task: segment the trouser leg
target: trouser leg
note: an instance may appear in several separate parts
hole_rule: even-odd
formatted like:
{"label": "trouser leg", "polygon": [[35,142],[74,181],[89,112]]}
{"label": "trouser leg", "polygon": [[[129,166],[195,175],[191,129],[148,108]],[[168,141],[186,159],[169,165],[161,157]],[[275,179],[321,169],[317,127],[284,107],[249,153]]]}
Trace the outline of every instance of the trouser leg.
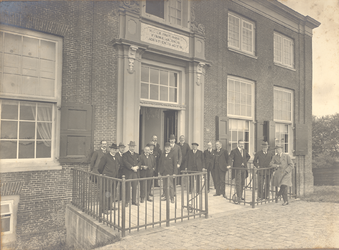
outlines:
{"label": "trouser leg", "polygon": [[263,197],[264,199],[263,194],[263,180],[264,176],[262,174],[258,174],[258,197],[262,199]]}
{"label": "trouser leg", "polygon": [[235,182],[237,197],[237,198],[239,202],[242,195],[241,184],[241,171],[239,169],[235,169]]}
{"label": "trouser leg", "polygon": [[288,198],[287,193],[288,187],[285,185],[281,185],[280,190],[283,190],[281,191],[283,199],[284,202],[288,202]]}
{"label": "trouser leg", "polygon": [[[146,199],[149,199],[149,196],[151,192],[152,180],[148,180],[147,183]],[[153,173],[153,170],[147,170],[146,178],[147,177],[152,177]]]}
{"label": "trouser leg", "polygon": [[212,178],[214,187],[214,189],[217,189],[217,178],[216,171],[216,167],[214,167],[211,171]]}
{"label": "trouser leg", "polygon": [[223,195],[225,195],[225,180],[226,172],[223,171],[219,171],[219,193]]}
{"label": "trouser leg", "polygon": [[[144,189],[146,189],[145,186],[145,181],[140,181],[140,198],[144,199],[145,197],[146,190]],[[146,176],[146,170],[141,170],[140,173],[140,178],[145,178]]]}
{"label": "trouser leg", "polygon": [[216,194],[219,195],[221,194],[220,185],[220,178],[221,172],[218,166],[216,166],[215,169],[215,180]]}

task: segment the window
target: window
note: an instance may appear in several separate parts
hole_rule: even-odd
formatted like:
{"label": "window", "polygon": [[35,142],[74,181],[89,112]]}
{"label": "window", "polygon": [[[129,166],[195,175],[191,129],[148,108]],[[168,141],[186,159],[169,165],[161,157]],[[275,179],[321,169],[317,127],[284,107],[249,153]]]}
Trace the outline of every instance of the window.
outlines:
{"label": "window", "polygon": [[8,234],[13,233],[13,201],[1,201],[1,234]]}
{"label": "window", "polygon": [[18,160],[48,160],[52,161],[57,154],[57,146],[58,142],[56,134],[57,120],[57,105],[61,104],[62,39],[58,37],[38,32],[2,25],[0,25],[0,136],[0,160],[8,162],[18,163]]}
{"label": "window", "polygon": [[254,55],[255,53],[255,43],[254,45],[255,38],[254,40],[255,34],[255,27],[254,23],[242,17],[232,13],[228,13],[228,47],[245,53],[247,54]]}
{"label": "window", "polygon": [[241,120],[230,119],[229,122],[230,142],[231,148],[229,149],[233,149],[237,147],[237,144],[239,140],[243,140],[244,142],[244,147],[249,153],[249,149],[250,137],[249,138],[250,130],[250,125],[249,121]]}
{"label": "window", "polygon": [[172,71],[150,67],[143,65],[141,71],[141,99],[145,99],[164,102],[177,103],[178,101],[178,73]]}
{"label": "window", "polygon": [[284,152],[291,154],[292,152],[292,135],[293,113],[293,91],[276,87],[274,89],[274,110],[275,132],[275,143],[283,144],[284,148]]}
{"label": "window", "polygon": [[291,68],[294,68],[294,44],[293,40],[287,37],[275,32],[274,35],[274,62],[281,65]]}
{"label": "window", "polygon": [[151,0],[146,0],[143,6],[143,12],[144,16],[155,20],[159,22],[170,24],[174,26],[188,28],[188,8],[189,10],[188,4],[188,0],[155,0],[157,1]]}

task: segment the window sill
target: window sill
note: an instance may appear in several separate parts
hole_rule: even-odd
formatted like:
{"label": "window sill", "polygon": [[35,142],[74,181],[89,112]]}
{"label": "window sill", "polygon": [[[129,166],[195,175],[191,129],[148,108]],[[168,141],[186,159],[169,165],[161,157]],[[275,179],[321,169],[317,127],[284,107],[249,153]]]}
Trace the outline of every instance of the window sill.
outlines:
{"label": "window sill", "polygon": [[228,50],[234,52],[235,52],[242,55],[255,59],[258,59],[258,57],[244,52],[230,47],[228,47]]}
{"label": "window sill", "polygon": [[50,160],[28,160],[16,161],[0,160],[0,173],[15,172],[39,171],[50,170],[60,170],[63,168],[62,167],[59,162]]}
{"label": "window sill", "polygon": [[283,65],[275,62],[274,63],[275,66],[279,66],[279,67],[293,71],[296,71],[296,69]]}

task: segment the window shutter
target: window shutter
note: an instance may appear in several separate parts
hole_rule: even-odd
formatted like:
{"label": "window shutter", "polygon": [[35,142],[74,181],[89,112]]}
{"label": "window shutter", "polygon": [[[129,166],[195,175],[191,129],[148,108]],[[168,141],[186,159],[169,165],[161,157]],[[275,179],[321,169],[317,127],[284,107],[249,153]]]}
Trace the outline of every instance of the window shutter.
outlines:
{"label": "window shutter", "polygon": [[275,145],[275,122],[273,121],[268,121],[267,124],[267,129],[268,141],[270,148],[270,150],[274,149]]}
{"label": "window shutter", "polygon": [[226,117],[220,117],[216,116],[216,141],[219,140],[222,144],[224,149],[226,149],[228,148],[229,136],[229,119]]}
{"label": "window shutter", "polygon": [[295,141],[295,155],[299,156],[300,155],[307,155],[308,153],[308,125],[304,124],[296,124],[295,134],[296,132]]}
{"label": "window shutter", "polygon": [[261,148],[262,142],[265,141],[264,130],[265,125],[264,127],[265,122],[263,121],[257,121],[256,124],[256,151],[258,152]]}
{"label": "window shutter", "polygon": [[60,162],[79,163],[83,163],[88,162],[90,154],[92,150],[92,106],[90,105],[66,104],[62,106],[61,111],[60,152]]}

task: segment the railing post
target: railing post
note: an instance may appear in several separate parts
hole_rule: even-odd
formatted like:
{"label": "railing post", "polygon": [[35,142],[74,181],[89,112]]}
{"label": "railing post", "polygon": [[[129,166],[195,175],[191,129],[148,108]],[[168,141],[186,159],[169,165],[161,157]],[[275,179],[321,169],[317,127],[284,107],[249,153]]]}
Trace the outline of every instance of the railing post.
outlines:
{"label": "railing post", "polygon": [[125,175],[123,175],[122,178],[122,186],[121,184],[122,192],[121,191],[122,198],[121,196],[122,202],[122,210],[121,221],[122,219],[121,223],[122,227],[121,231],[122,237],[125,237],[125,218],[126,214],[125,214],[126,192],[126,188]]}
{"label": "railing post", "polygon": [[255,195],[256,179],[256,170],[254,167],[251,169],[252,171],[251,170],[252,174],[252,180],[253,178],[252,184],[253,182],[252,186],[253,184],[252,189],[252,208],[255,208]]}
{"label": "railing post", "polygon": [[205,218],[208,218],[208,189],[207,184],[209,185],[208,181],[207,170],[205,169],[203,169],[203,175],[205,179]]}
{"label": "railing post", "polygon": [[174,182],[173,181],[170,177],[172,176],[168,175],[167,174],[166,196],[166,227],[169,227],[170,225],[170,208],[169,187],[170,184],[169,183],[170,181]]}

